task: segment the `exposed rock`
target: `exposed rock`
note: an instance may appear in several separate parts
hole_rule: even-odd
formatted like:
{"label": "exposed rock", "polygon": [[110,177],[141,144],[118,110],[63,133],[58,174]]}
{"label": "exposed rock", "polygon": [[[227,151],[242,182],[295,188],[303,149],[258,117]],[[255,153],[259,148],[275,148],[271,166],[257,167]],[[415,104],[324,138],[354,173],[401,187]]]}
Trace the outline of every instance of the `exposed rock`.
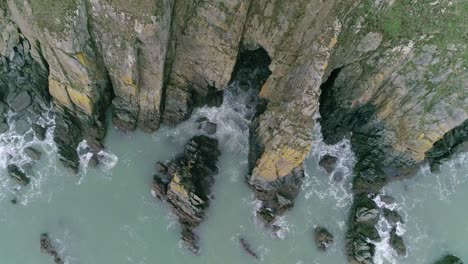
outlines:
{"label": "exposed rock", "polygon": [[395,203],[395,199],[393,197],[386,195],[381,195],[380,198],[380,200],[386,204],[391,204]]}
{"label": "exposed rock", "polygon": [[375,251],[375,245],[369,241],[380,241],[381,239],[379,234],[375,226],[379,217],[379,211],[377,206],[373,200],[363,193],[355,196],[351,210],[346,237],[346,250],[349,262],[352,263],[362,263],[369,264],[373,263],[373,258]]}
{"label": "exposed rock", "polygon": [[453,255],[445,255],[445,256],[433,263],[436,264],[463,264],[463,262],[457,257]]}
{"label": "exposed rock", "polygon": [[41,251],[43,254],[47,254],[51,256],[56,264],[63,264],[65,263],[64,259],[60,256],[55,245],[54,245],[52,240],[49,235],[50,234],[44,233],[40,235],[40,247]]}
{"label": "exposed rock", "polygon": [[314,229],[314,238],[317,248],[322,251],[326,251],[330,245],[331,246],[334,242],[334,237],[326,228],[320,227],[318,227]]}
{"label": "exposed rock", "polygon": [[398,223],[398,222],[403,223],[403,220],[399,213],[398,213],[395,211],[385,208],[383,210],[383,214],[384,216],[390,224],[395,225]]}
{"label": "exposed rock", "polygon": [[197,254],[199,250],[197,235],[194,233],[194,229],[200,224],[204,217],[205,211],[208,208],[211,195],[211,187],[214,182],[214,176],[218,173],[217,162],[219,153],[217,140],[206,136],[195,136],[189,141],[185,147],[184,153],[173,160],[165,163],[157,163],[152,190],[156,197],[165,201],[171,206],[174,213],[182,226],[182,233],[181,237],[187,247]]}
{"label": "exposed rock", "polygon": [[31,97],[27,91],[23,91],[17,95],[11,105],[12,109],[17,112],[23,111],[24,110],[30,106],[32,101]]}
{"label": "exposed rock", "polygon": [[240,238],[239,241],[240,245],[244,250],[245,252],[256,259],[259,259],[259,256],[252,250],[251,245],[244,239],[246,238]]}
{"label": "exposed rock", "polygon": [[21,171],[19,167],[13,164],[9,164],[7,167],[8,172],[11,178],[12,177],[18,184],[22,185],[26,185],[29,184],[30,180],[30,178],[22,171]]}
{"label": "exposed rock", "polygon": [[398,255],[403,256],[405,256],[407,251],[406,252],[406,247],[401,236],[397,235],[396,231],[396,227],[393,227],[390,233],[390,238],[389,243],[392,248],[396,251]]}
{"label": "exposed rock", "polygon": [[337,157],[329,155],[325,155],[320,159],[319,164],[328,174],[330,174],[335,170],[338,159]]}
{"label": "exposed rock", "polygon": [[30,158],[35,161],[40,160],[42,153],[34,148],[32,147],[28,147],[24,149],[25,154]]}

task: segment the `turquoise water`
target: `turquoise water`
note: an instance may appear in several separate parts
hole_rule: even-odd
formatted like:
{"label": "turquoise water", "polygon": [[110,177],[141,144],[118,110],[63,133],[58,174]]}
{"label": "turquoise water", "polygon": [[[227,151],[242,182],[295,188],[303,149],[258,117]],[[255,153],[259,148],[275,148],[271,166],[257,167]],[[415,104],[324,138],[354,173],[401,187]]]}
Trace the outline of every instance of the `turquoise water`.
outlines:
{"label": "turquoise water", "polygon": [[[34,176],[31,186],[15,191],[15,185],[6,174],[6,160],[0,159],[0,264],[52,264],[52,259],[40,252],[39,235],[47,231],[55,240],[62,254],[70,264],[119,263],[222,263],[226,264],[243,263],[295,264],[316,263],[346,263],[344,252],[344,236],[351,197],[350,192],[351,169],[355,160],[347,140],[333,146],[325,146],[316,131],[313,150],[305,162],[307,176],[301,193],[296,202],[294,210],[280,220],[281,231],[274,235],[258,223],[254,214],[256,202],[245,182],[247,170],[247,121],[242,119],[233,102],[229,101],[220,108],[200,108],[191,119],[174,128],[164,127],[152,135],[137,132],[124,134],[109,126],[102,163],[96,168],[83,166],[79,175],[71,175],[58,161],[55,147],[51,139],[53,127],[49,128],[48,139],[44,142],[2,142],[15,136],[10,134],[0,136],[0,154],[5,158],[8,151],[18,165],[27,161],[20,149],[26,145],[34,145],[43,149],[43,159],[31,169]],[[385,242],[378,246],[377,263],[429,263],[448,250],[468,261],[468,212],[466,205],[468,198],[468,157],[461,155],[444,165],[439,175],[430,174],[424,167],[414,179],[395,183],[385,188],[385,193],[395,197],[397,203],[389,206],[397,208],[405,217],[405,223],[401,228],[409,252],[406,258],[395,257]],[[218,137],[222,154],[219,163],[220,172],[214,185],[215,198],[203,223],[198,230],[201,242],[201,256],[194,256],[179,245],[179,226],[167,207],[152,196],[150,192],[154,162],[170,159],[179,153],[188,139],[199,132],[194,121],[201,116],[207,116],[218,123]],[[344,171],[345,179],[337,184],[317,164],[320,156],[329,153],[339,156],[339,170]],[[317,251],[311,234],[315,225],[326,226],[335,236],[335,243],[327,253]],[[244,237],[261,257],[260,262],[245,253],[239,246],[239,237]],[[13,197],[18,199],[18,205],[10,204]],[[380,230],[385,237],[385,227]]]}

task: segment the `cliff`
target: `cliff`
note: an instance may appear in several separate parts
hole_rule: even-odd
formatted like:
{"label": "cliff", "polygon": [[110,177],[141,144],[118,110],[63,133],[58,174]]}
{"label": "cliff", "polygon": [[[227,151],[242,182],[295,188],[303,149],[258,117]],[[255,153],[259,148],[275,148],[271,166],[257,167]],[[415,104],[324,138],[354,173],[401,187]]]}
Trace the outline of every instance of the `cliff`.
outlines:
{"label": "cliff", "polygon": [[[132,4],[122,0],[0,0],[2,36],[0,47],[3,76],[30,67],[34,76],[28,79],[31,86],[44,95],[42,101],[48,102],[50,94],[56,115],[55,137],[63,162],[75,171],[78,167],[77,145],[85,138],[95,153],[100,150],[105,133],[104,119],[106,111],[111,107],[113,125],[128,131],[140,128],[149,132],[157,130],[161,124],[174,125],[188,118],[194,108],[207,104],[217,106],[219,94],[231,79],[237,61],[242,51],[262,48],[269,54],[271,73],[258,94],[266,103],[250,126],[250,173],[247,180],[263,204],[263,212],[281,211],[280,206],[291,203],[300,188],[303,175],[302,164],[312,147],[311,136],[315,114],[320,111],[323,136],[328,144],[349,136],[358,160],[353,188],[355,193],[376,194],[387,182],[411,175],[419,164],[427,160],[435,167],[441,160],[466,147],[468,110],[468,63],[466,19],[468,4],[465,0],[418,1],[366,0],[253,1],[249,0],[220,1],[144,0]],[[17,57],[10,57],[13,44],[28,43],[29,54],[20,54],[20,58],[33,58],[17,69],[2,66]],[[0,99],[11,107],[6,97],[12,89],[4,77],[0,83]],[[277,214],[265,216],[270,223]],[[4,34],[16,30],[18,34]]]}

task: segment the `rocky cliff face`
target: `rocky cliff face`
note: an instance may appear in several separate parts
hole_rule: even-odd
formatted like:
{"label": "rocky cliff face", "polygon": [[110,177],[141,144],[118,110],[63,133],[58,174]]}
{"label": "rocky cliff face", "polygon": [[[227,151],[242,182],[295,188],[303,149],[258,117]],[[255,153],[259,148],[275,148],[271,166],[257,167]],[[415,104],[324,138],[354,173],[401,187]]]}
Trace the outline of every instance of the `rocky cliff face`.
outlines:
{"label": "rocky cliff face", "polygon": [[[375,194],[389,181],[410,175],[421,162],[428,161],[435,165],[449,155],[466,147],[468,105],[467,44],[466,16],[468,5],[465,0],[417,1],[367,0],[257,1],[245,0],[225,1],[217,0],[195,1],[164,0],[158,1],[143,0],[135,3],[119,0],[66,0],[60,1],[0,0],[2,33],[0,45],[3,65],[13,62],[16,68],[2,66],[0,93],[3,103],[10,87],[8,76],[31,68],[30,86],[43,95],[45,101],[51,96],[57,116],[55,136],[63,161],[75,171],[79,166],[75,148],[84,138],[95,152],[102,148],[102,140],[105,134],[104,117],[107,109],[112,106],[113,124],[125,130],[143,129],[154,132],[161,124],[174,125],[189,117],[194,108],[205,104],[218,105],[221,91],[231,79],[236,63],[242,51],[255,50],[260,47],[268,53],[270,74],[259,94],[265,103],[252,122],[249,182],[264,205],[261,214],[272,222],[282,206],[289,207],[300,188],[303,175],[302,164],[311,147],[311,132],[314,125],[313,116],[318,110],[321,114],[322,132],[327,143],[333,143],[348,135],[358,158],[354,188],[355,194]],[[29,51],[29,55],[14,49],[20,55],[9,57],[15,45]]]}

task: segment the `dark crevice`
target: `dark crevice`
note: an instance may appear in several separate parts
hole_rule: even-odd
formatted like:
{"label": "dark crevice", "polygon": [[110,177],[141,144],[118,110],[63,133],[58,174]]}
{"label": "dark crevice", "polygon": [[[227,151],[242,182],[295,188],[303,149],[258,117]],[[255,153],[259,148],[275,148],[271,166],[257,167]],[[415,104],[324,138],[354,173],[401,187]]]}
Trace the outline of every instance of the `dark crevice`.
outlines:
{"label": "dark crevice", "polygon": [[448,160],[454,155],[458,153],[468,151],[468,120],[465,120],[463,123],[444,134],[443,138],[442,138],[434,143],[432,148],[425,153],[425,159],[429,164],[432,172],[438,171],[440,166],[443,162]]}

